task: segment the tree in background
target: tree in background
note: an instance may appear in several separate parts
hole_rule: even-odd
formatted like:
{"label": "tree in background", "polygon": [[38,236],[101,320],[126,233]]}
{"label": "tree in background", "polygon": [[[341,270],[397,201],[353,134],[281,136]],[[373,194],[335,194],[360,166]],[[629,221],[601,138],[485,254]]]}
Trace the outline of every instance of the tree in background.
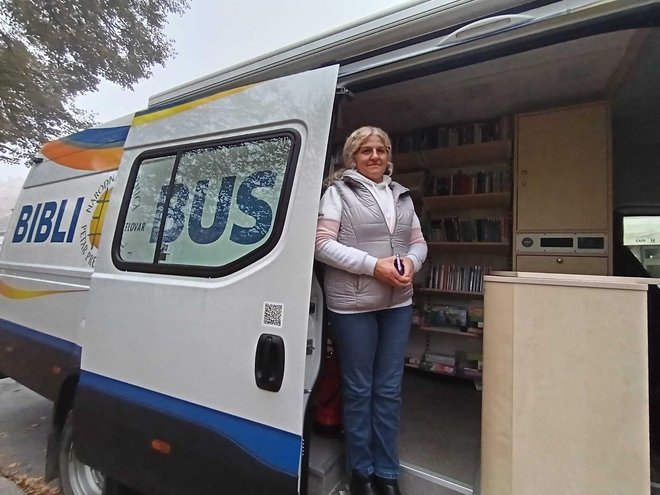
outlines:
{"label": "tree in background", "polygon": [[0,162],[8,163],[30,159],[43,142],[87,127],[93,123],[93,115],[76,108],[72,100],[82,93],[95,90],[102,78],[130,89],[138,81],[151,75],[152,66],[161,65],[174,53],[173,42],[162,33],[169,14],[182,14],[188,7],[188,0],[0,0]]}

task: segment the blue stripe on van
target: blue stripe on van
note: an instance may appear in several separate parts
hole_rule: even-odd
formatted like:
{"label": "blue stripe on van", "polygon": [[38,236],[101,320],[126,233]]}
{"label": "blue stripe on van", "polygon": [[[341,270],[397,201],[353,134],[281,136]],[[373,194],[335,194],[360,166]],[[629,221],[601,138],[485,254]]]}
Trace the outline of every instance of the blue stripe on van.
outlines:
{"label": "blue stripe on van", "polygon": [[84,148],[97,147],[122,146],[126,139],[130,129],[130,124],[124,126],[86,129],[82,131],[72,134],[61,139],[61,140]]}
{"label": "blue stripe on van", "polygon": [[297,478],[301,454],[302,440],[300,436],[262,424],[195,404],[87,371],[82,371],[79,384],[96,390],[185,420],[208,429],[229,439],[263,463],[274,469]]}
{"label": "blue stripe on van", "polygon": [[12,333],[24,338],[49,347],[54,348],[72,355],[79,359],[81,354],[81,347],[73,342],[41,332],[32,329],[16,323],[0,318],[0,331],[4,331],[8,333]]}

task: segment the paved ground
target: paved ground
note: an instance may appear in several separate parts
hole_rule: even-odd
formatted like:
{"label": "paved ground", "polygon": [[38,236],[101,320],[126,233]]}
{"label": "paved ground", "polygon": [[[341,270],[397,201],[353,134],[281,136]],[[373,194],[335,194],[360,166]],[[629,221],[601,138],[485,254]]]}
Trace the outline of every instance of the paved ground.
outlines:
{"label": "paved ground", "polygon": [[14,483],[0,476],[0,495],[24,495],[24,492]]}
{"label": "paved ground", "polygon": [[[0,379],[0,473],[25,480],[30,484],[34,479],[44,477],[45,452],[50,422],[51,406],[50,402],[8,378]],[[14,495],[16,487],[12,484],[8,486],[8,482],[0,478],[0,495]],[[51,487],[57,487],[57,482],[47,485]]]}

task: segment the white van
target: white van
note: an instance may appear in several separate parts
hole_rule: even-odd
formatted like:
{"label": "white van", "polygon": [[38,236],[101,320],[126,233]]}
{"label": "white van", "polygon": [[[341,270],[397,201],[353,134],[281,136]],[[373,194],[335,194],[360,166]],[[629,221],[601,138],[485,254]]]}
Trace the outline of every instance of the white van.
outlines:
{"label": "white van", "polygon": [[[660,145],[660,0],[431,0],[373,18],[154,96],[144,111],[46,144],[32,166],[9,225],[0,256],[0,370],[54,402],[47,468],[49,478],[59,475],[65,495],[139,492],[149,494],[331,494],[343,489],[345,473],[341,439],[320,437],[312,431],[312,399],[324,352],[323,295],[313,271],[315,229],[322,181],[335,164],[336,149],[354,128],[369,123],[383,128],[393,136],[395,177],[410,188],[424,222],[431,257],[417,283],[415,327],[412,331],[404,387],[401,440],[402,490],[410,495],[480,494],[481,375],[483,320],[480,280],[489,269],[622,275],[615,253],[624,238],[615,227],[616,213],[637,217],[660,215],[658,152]],[[637,255],[657,242],[638,236]],[[434,318],[449,309],[456,319],[439,323]],[[658,373],[651,360],[651,403]],[[591,493],[589,487],[575,487],[566,493]]]}

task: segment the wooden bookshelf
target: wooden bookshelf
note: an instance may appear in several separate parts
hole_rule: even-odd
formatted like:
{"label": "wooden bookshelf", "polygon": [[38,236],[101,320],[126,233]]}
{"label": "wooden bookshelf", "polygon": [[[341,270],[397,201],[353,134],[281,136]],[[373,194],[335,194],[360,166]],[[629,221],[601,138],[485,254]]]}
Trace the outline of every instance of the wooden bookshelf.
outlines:
{"label": "wooden bookshelf", "polygon": [[435,196],[423,197],[423,204],[428,211],[443,210],[481,209],[485,208],[504,207],[509,207],[511,203],[511,192],[507,192],[485,193],[457,195]]}
{"label": "wooden bookshelf", "polygon": [[452,291],[454,290],[435,289],[422,287],[415,287],[413,292],[420,294],[429,294],[448,295],[466,297],[483,297],[483,292]]}
{"label": "wooden bookshelf", "polygon": [[410,151],[393,154],[392,160],[396,172],[406,172],[422,170],[436,170],[456,168],[466,166],[478,165],[484,167],[491,165],[498,165],[511,162],[512,150],[512,140],[500,140],[490,142],[440,148]]}
{"label": "wooden bookshelf", "polygon": [[491,242],[453,242],[427,241],[428,248],[444,252],[467,252],[479,254],[500,254],[504,255],[509,254],[511,247],[511,243]]}
{"label": "wooden bookshelf", "polygon": [[454,371],[452,372],[445,372],[445,371],[429,369],[424,366],[424,364],[419,364],[405,363],[405,367],[416,369],[436,374],[455,377],[468,379],[473,380],[482,380],[483,373],[477,371],[469,370],[457,367],[453,367]]}
{"label": "wooden bookshelf", "polygon": [[409,151],[411,152],[395,153],[392,157],[392,162],[394,165],[394,173],[404,173],[420,171],[425,169],[420,153],[417,151]]}
{"label": "wooden bookshelf", "polygon": [[451,327],[446,327],[424,326],[417,326],[420,330],[430,332],[442,333],[446,334],[462,336],[470,338],[481,338],[484,336],[481,334],[476,334],[470,333],[466,331],[461,331],[460,329]]}
{"label": "wooden bookshelf", "polygon": [[424,150],[419,152],[424,168],[435,170],[455,168],[472,165],[478,165],[485,166],[489,164],[495,164],[510,163],[512,154],[512,140],[501,140],[496,141],[466,145]]}
{"label": "wooden bookshelf", "polygon": [[[511,166],[513,143],[510,138],[495,141],[412,151],[394,156],[395,171],[403,173],[414,170],[425,170],[423,186],[419,186],[419,178],[415,184],[418,190],[434,194],[425,196],[421,200],[424,211],[424,225],[429,254],[425,275],[427,279],[435,277],[435,286],[450,287],[473,290],[451,290],[416,286],[414,290],[416,303],[420,316],[419,322],[428,323],[414,326],[417,347],[422,341],[427,352],[432,349],[447,355],[456,355],[461,352],[481,354],[483,333],[470,333],[449,325],[454,320],[422,319],[424,314],[442,310],[433,308],[444,306],[467,310],[468,316],[480,310],[483,318],[483,292],[474,291],[481,288],[480,279],[490,268],[503,269],[508,267],[512,249],[508,225],[512,207]],[[467,379],[480,383],[482,372],[471,368],[472,363],[455,361],[470,368],[414,361],[419,364],[406,363],[407,367],[437,374]],[[469,132],[459,124],[459,141],[470,141]],[[510,133],[504,131],[504,118],[501,118],[502,134],[489,134],[509,137]],[[429,239],[460,239],[464,242],[431,241]],[[476,239],[499,239],[501,242],[477,242]],[[469,194],[439,195],[457,191]],[[499,227],[488,222],[499,219]],[[438,326],[429,325],[430,320],[436,322]],[[438,133],[438,142],[444,142]],[[467,139],[460,135],[467,132]],[[495,192],[475,192],[471,191],[499,191]]]}

